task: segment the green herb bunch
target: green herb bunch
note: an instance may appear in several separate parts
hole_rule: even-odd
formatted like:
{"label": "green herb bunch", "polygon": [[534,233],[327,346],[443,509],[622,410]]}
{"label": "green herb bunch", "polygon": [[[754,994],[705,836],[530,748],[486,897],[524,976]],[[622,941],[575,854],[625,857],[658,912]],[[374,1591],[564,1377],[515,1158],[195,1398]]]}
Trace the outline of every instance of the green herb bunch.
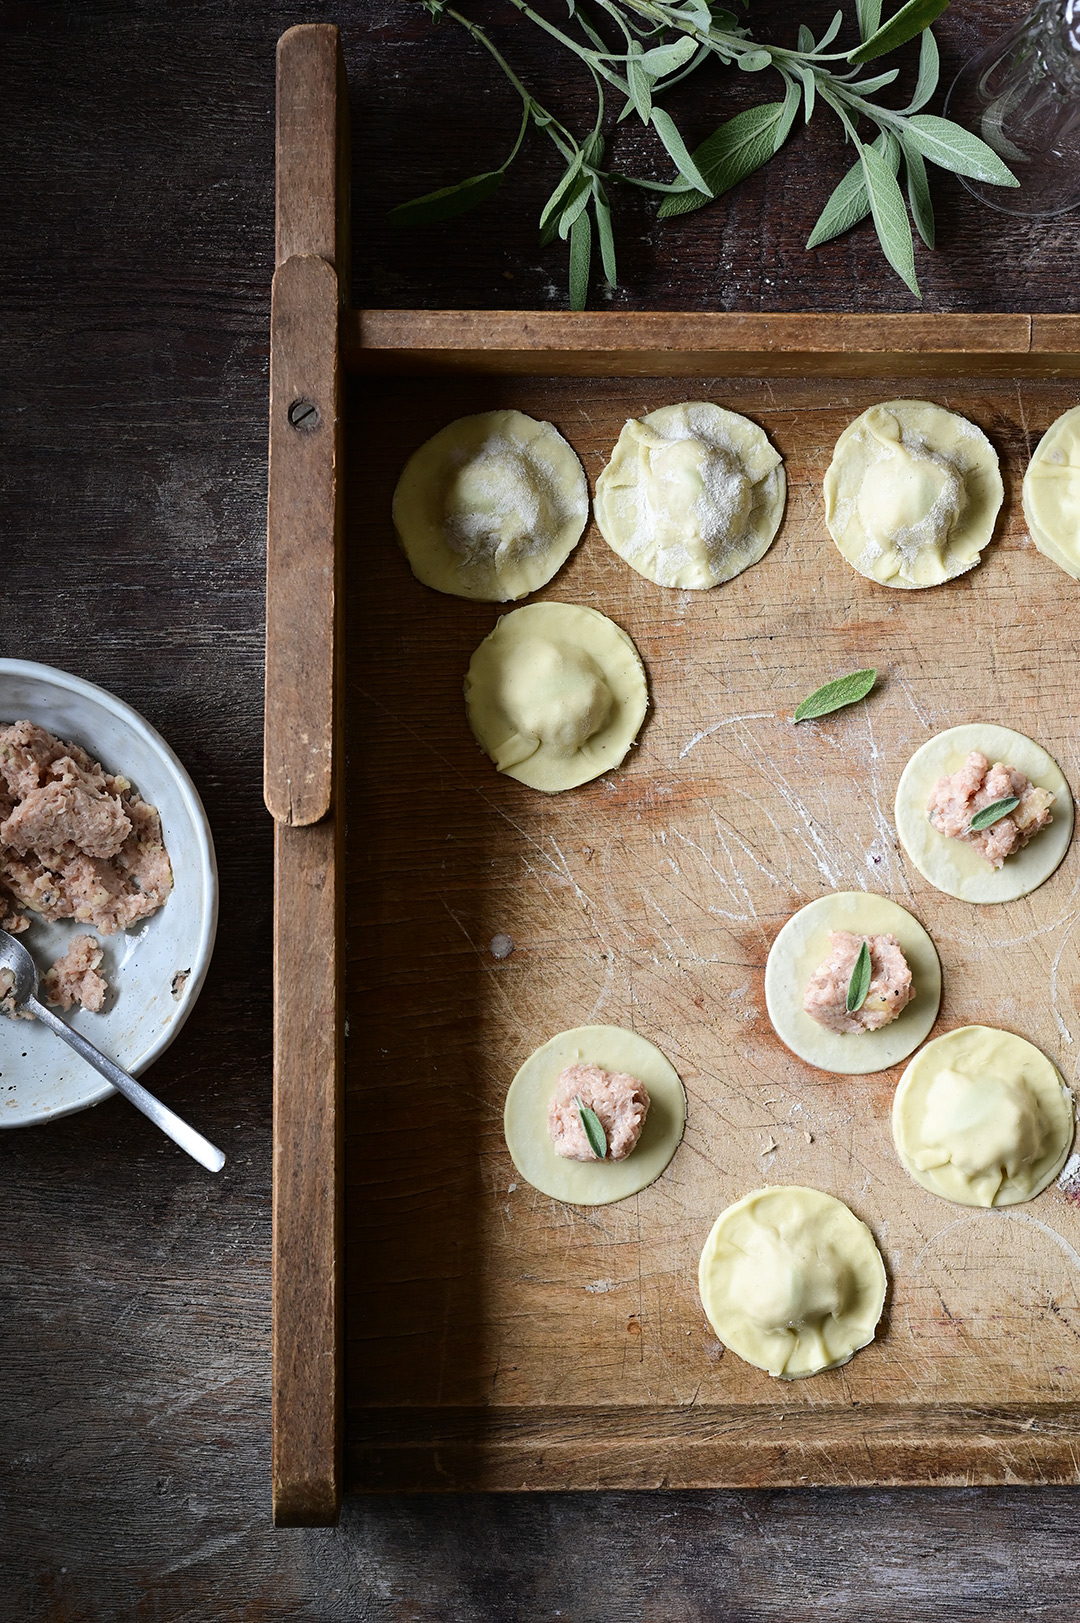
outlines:
{"label": "green herb bunch", "polygon": [[[828,199],[806,245],[814,249],[871,215],[886,259],[912,292],[918,295],[912,231],[900,178],[902,169],[911,216],[926,246],[934,247],[934,218],[926,167],[928,163],[994,185],[1020,184],[990,147],[954,122],[922,112],[937,88],[940,58],[930,27],[949,0],[909,0],[883,24],[881,0],[855,0],[860,44],[850,51],[830,51],[845,18],[839,9],[819,40],[800,24],[795,49],[757,42],[729,8],[703,0],[568,0],[570,34],[520,0],[513,6],[579,61],[594,80],[598,105],[593,127],[581,140],[535,99],[483,29],[445,0],[421,0],[433,17],[453,19],[493,56],[522,101],[521,125],[512,149],[500,166],[394,207],[389,217],[406,227],[446,220],[483,202],[499,188],[532,127],[546,135],[560,157],[562,172],[540,215],[541,244],[568,239],[570,307],[585,308],[595,236],[607,284],[618,284],[609,187],[618,183],[664,195],[658,214],[664,220],[704,207],[771,159],[785,143],[801,110],[806,123],[824,105],[840,120],[857,159]],[[783,82],[783,97],[745,110],[724,123],[691,153],[660,98],[713,57],[748,74],[774,70]],[[677,171],[672,181],[660,181],[604,167],[605,89],[623,98],[617,122],[635,116],[654,131]],[[896,68],[862,77],[864,66],[921,35],[917,83],[910,104],[897,111],[872,99],[899,76]],[[877,133],[868,140],[859,126],[873,125]]]}

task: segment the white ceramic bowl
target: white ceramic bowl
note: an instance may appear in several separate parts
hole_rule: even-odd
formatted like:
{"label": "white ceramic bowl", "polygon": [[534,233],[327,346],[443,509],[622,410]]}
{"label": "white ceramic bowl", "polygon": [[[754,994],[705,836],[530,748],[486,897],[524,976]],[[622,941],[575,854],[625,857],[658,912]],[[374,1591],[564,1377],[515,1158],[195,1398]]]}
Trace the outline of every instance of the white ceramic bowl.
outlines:
{"label": "white ceramic bowl", "polygon": [[[79,744],[109,771],[124,773],[146,801],[157,807],[174,874],[174,890],[160,911],[128,930],[101,939],[110,993],[102,1012],[66,1011],[61,1016],[130,1072],[139,1075],[168,1047],[190,1013],[202,986],[213,949],[218,909],[216,863],[210,830],[199,796],[181,763],[161,737],[134,710],[98,686],[58,670],[27,661],[0,659],[0,725],[28,718],[65,741]],[[110,1097],[116,1091],[53,1034],[34,1022],[0,1018],[0,1127],[24,1126],[72,1113]],[[85,927],[70,921],[47,922],[31,912],[31,926],[19,938],[33,954],[42,972]]]}

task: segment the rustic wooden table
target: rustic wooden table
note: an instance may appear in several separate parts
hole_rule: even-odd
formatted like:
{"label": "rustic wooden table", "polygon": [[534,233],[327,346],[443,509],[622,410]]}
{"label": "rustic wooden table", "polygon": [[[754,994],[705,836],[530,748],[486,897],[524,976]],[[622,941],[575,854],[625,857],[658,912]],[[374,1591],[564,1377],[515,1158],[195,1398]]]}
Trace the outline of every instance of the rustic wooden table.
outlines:
{"label": "rustic wooden table", "polygon": [[[350,1500],[335,1531],[273,1531],[269,1523],[270,823],[261,805],[262,586],[269,281],[272,267],[274,39],[294,21],[339,21],[353,88],[357,305],[555,308],[565,299],[561,248],[539,249],[533,223],[550,181],[539,141],[521,158],[521,185],[456,226],[397,233],[386,224],[387,205],[487,166],[513,130],[515,107],[498,74],[452,24],[435,27],[415,2],[171,5],[163,0],[11,4],[0,7],[5,120],[0,267],[4,351],[0,518],[5,539],[0,652],[55,664],[106,685],[145,713],[185,759],[208,806],[221,864],[223,924],[201,1005],[150,1082],[231,1154],[219,1180],[198,1171],[121,1102],[3,1140],[0,1350],[4,1373],[0,1540],[5,1616],[14,1619],[608,1619],[808,1619],[826,1613],[869,1619],[1072,1619],[1073,1493],[1069,1489],[573,1495]],[[846,162],[836,130],[821,121],[712,212],[659,228],[647,203],[621,200],[620,308],[905,311],[917,306],[884,265],[868,227],[811,256],[802,247],[823,198]],[[917,256],[927,310],[1080,310],[1074,271],[1076,218],[1026,224],[980,210],[954,180],[939,180],[939,252]],[[467,8],[494,17],[503,46],[568,117],[584,116],[586,100],[507,3]],[[973,49],[1026,7],[958,0],[938,25],[945,84]],[[694,136],[764,94],[754,81],[717,74],[680,108]],[[770,1],[753,7],[763,37],[788,37],[791,8]],[[812,4],[806,20],[820,25],[831,7]]]}

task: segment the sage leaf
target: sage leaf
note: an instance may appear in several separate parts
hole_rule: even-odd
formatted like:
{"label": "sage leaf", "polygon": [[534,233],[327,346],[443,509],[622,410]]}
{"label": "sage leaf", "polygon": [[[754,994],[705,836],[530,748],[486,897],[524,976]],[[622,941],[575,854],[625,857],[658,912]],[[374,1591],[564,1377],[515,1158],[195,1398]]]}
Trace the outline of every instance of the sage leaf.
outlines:
{"label": "sage leaf", "polygon": [[705,190],[673,194],[666,198],[659,211],[659,218],[664,219],[690,212],[703,206],[732,187],[773,157],[773,141],[776,124],[785,109],[782,102],[771,102],[744,110],[722,125],[695,150],[692,157],[706,184]]}
{"label": "sage leaf", "polygon": [[814,109],[816,93],[816,79],[812,69],[805,65],[795,64],[795,70],[802,80],[804,88],[805,108],[804,118],[806,123],[810,122]]}
{"label": "sage leaf", "polygon": [[617,276],[615,248],[610,208],[605,192],[599,182],[594,182],[594,208],[603,268],[606,281],[611,288],[617,287]]}
{"label": "sage leaf", "polygon": [[576,220],[587,206],[592,194],[591,176],[580,173],[568,196],[558,222],[558,234],[563,240],[567,238]]}
{"label": "sage leaf", "polygon": [[893,69],[866,80],[856,80],[846,87],[851,91],[866,97],[894,82],[899,75],[899,69]]}
{"label": "sage leaf", "polygon": [[868,994],[872,973],[871,957],[868,942],[864,937],[859,950],[849,982],[846,999],[846,1009],[849,1014],[857,1012],[862,1006]]}
{"label": "sage leaf", "polygon": [[932,23],[947,7],[949,0],[908,0],[897,12],[849,54],[847,60],[855,65],[872,60],[901,46]]}
{"label": "sage leaf", "polygon": [[916,297],[921,297],[915,273],[912,234],[903,197],[896,177],[882,154],[872,145],[861,149],[871,211],[879,239],[887,260]]}
{"label": "sage leaf", "polygon": [[497,191],[503,182],[504,174],[502,169],[477,175],[395,206],[388,211],[388,218],[393,225],[406,227],[432,224],[451,219],[484,202]]}
{"label": "sage leaf", "polygon": [[[806,244],[807,249],[813,249],[845,232],[870,214],[870,204],[861,158],[854,164],[831,194]],[[899,167],[900,149],[898,143],[883,131],[873,143],[896,174]]]}
{"label": "sage leaf", "polygon": [[814,37],[810,29],[804,23],[800,23],[798,28],[797,45],[798,52],[807,53],[813,52],[815,46]]}
{"label": "sage leaf", "polygon": [[569,280],[571,310],[584,310],[587,303],[591,255],[592,228],[589,214],[583,211],[574,222],[570,232],[570,257]]}
{"label": "sage leaf", "polygon": [[877,674],[876,669],[864,669],[849,673],[826,684],[816,690],[799,704],[794,713],[794,722],[817,718],[857,702],[866,697],[873,687]]}
{"label": "sage leaf", "polygon": [[641,65],[642,50],[639,43],[635,42],[626,64],[628,89],[636,111],[644,124],[648,124],[652,108],[651,94],[652,84],[649,75]]}
{"label": "sage leaf", "polygon": [[866,41],[878,30],[880,23],[882,0],[856,0],[856,11],[861,40]]}
{"label": "sage leaf", "polygon": [[542,233],[553,218],[581,170],[583,161],[583,153],[579,150],[575,156],[547,201],[541,214],[539,223]]}
{"label": "sage leaf", "polygon": [[972,817],[967,833],[978,832],[988,828],[1012,812],[1020,803],[1020,797],[1013,795],[1005,797],[986,806]]}
{"label": "sage leaf", "polygon": [[905,120],[905,135],[930,162],[958,174],[991,184],[1015,187],[1021,184],[990,146],[952,121],[933,115],[918,113]]}
{"label": "sage leaf", "polygon": [[578,1109],[582,1127],[590,1147],[598,1160],[606,1159],[608,1147],[606,1135],[603,1125],[598,1116],[592,1109],[584,1104],[580,1096],[576,1096],[575,1101]]}
{"label": "sage leaf", "polygon": [[772,65],[772,54],[767,50],[756,50],[742,55],[737,58],[737,65],[743,72],[759,72]]}
{"label": "sage leaf", "polygon": [[903,146],[907,180],[908,200],[919,234],[928,248],[933,249],[935,244],[935,220],[924,160],[918,149],[911,143],[904,141]]}
{"label": "sage leaf", "polygon": [[797,112],[802,99],[802,87],[796,80],[785,75],[786,89],[782,112],[777,122],[773,139],[773,153],[777,153],[790,133]]}
{"label": "sage leaf", "polygon": [[689,35],[684,35],[679,39],[669,44],[652,48],[644,53],[639,60],[644,70],[655,78],[677,71],[681,67],[693,56],[698,48],[698,41]]}
{"label": "sage leaf", "polygon": [[817,50],[822,51],[834,40],[843,22],[843,13],[842,9],[835,13],[829,26],[817,44]]}
{"label": "sage leaf", "polygon": [[932,30],[928,28],[922,34],[917,82],[912,99],[905,111],[909,114],[915,113],[929,101],[937,87],[940,71],[940,62],[938,49]]}
{"label": "sage leaf", "polygon": [[708,183],[691,157],[671,116],[661,108],[653,107],[651,115],[651,121],[679,172],[696,188],[704,192],[709,191]]}

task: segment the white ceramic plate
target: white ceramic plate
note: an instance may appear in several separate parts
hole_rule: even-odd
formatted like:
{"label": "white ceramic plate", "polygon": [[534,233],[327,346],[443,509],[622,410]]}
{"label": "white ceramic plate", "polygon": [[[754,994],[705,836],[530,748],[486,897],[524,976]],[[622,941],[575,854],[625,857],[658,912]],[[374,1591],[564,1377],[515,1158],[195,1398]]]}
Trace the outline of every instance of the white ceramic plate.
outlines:
{"label": "white ceramic plate", "polygon": [[[133,1074],[139,1075],[168,1047],[191,1011],[203,983],[212,952],[217,922],[217,872],[211,833],[199,796],[181,763],[161,737],[134,710],[101,688],[59,670],[26,661],[0,659],[0,725],[27,719],[84,748],[110,772],[123,772],[148,803],[157,807],[174,874],[174,890],[160,911],[128,930],[101,939],[110,994],[101,1013],[67,1010],[61,1016]],[[53,1034],[32,1021],[14,1021],[0,1016],[0,1127],[22,1126],[66,1115],[102,1101],[116,1091]],[[72,921],[47,922],[31,912],[31,926],[19,938],[33,954],[42,973],[76,935],[89,929]]]}

